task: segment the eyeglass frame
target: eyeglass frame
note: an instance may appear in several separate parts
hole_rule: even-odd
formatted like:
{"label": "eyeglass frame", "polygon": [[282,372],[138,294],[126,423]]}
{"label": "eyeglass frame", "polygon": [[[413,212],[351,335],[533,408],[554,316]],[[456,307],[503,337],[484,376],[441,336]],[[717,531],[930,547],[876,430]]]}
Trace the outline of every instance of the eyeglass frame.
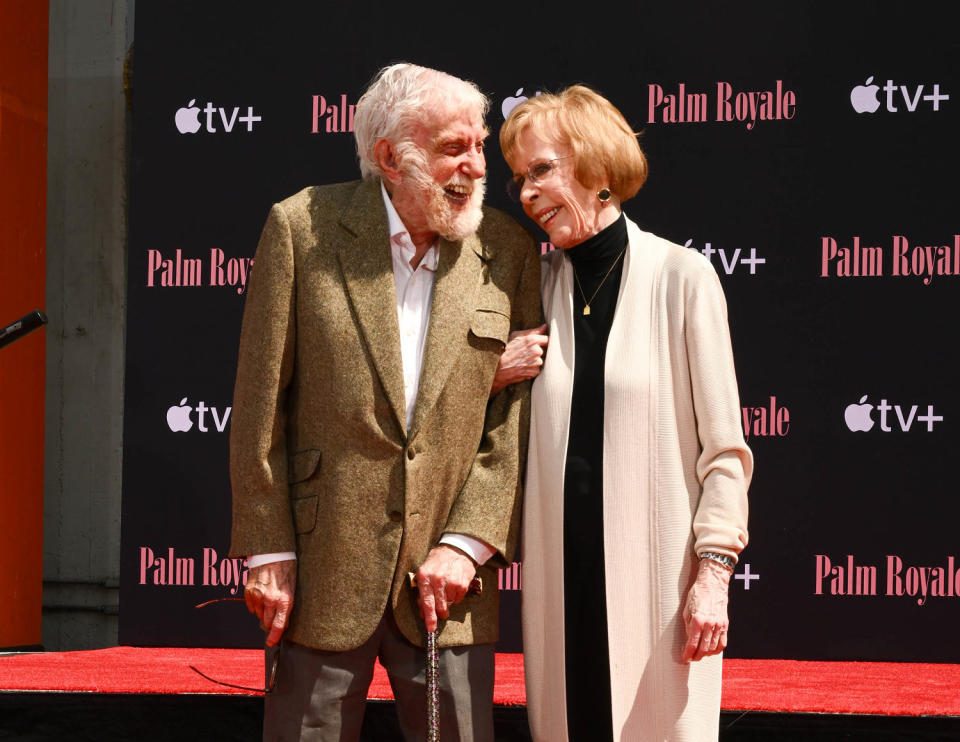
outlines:
{"label": "eyeglass frame", "polygon": [[[273,660],[271,664],[271,669],[267,679],[266,687],[253,687],[234,684],[218,680],[209,676],[193,665],[188,665],[189,668],[205,679],[219,685],[236,689],[269,694],[273,692],[276,686],[276,682],[281,651],[282,651],[283,642],[281,641],[274,652]],[[220,598],[207,601],[194,606],[195,609],[200,609],[216,603],[227,602],[237,602],[244,601],[244,598]]]}
{"label": "eyeglass frame", "polygon": [[[574,155],[567,155],[540,161],[530,165],[526,169],[526,176],[520,176],[520,180],[517,180],[517,176],[512,177],[507,181],[506,186],[507,195],[515,202],[519,202],[524,184],[528,178],[533,184],[538,185],[548,178],[556,169],[555,163],[563,159],[568,159]],[[533,170],[545,166],[549,168],[538,177],[534,174]]]}

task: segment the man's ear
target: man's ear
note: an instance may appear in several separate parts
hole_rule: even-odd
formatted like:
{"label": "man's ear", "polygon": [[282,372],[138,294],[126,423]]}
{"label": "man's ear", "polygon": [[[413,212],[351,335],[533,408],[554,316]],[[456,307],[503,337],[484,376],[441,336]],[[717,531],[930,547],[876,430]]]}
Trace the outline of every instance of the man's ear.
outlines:
{"label": "man's ear", "polygon": [[391,141],[385,138],[380,138],[373,147],[373,154],[385,178],[392,183],[398,183],[401,178],[400,171],[396,159],[394,147]]}

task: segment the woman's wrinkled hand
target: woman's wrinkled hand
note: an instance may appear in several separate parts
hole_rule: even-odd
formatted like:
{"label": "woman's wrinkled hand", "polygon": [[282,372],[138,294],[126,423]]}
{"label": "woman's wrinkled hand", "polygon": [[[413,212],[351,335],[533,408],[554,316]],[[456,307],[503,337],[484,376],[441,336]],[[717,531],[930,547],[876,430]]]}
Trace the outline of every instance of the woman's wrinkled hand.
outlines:
{"label": "woman's wrinkled hand", "polygon": [[682,657],[683,662],[697,661],[705,657],[721,653],[727,646],[729,621],[728,614],[728,591],[731,572],[721,565],[710,559],[702,559],[699,563],[697,577],[687,596],[682,615],[686,628],[687,640]]}

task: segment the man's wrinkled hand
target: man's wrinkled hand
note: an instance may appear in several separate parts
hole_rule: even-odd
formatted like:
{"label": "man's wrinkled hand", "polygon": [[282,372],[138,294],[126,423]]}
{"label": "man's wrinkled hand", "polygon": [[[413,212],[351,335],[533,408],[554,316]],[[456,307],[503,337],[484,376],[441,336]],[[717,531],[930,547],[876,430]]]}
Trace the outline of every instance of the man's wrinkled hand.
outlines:
{"label": "man's wrinkled hand", "polygon": [[728,590],[731,572],[727,569],[711,559],[704,559],[699,562],[697,577],[687,596],[682,615],[687,633],[687,641],[681,658],[683,662],[698,661],[704,657],[719,654],[726,648],[729,624],[728,613]]}
{"label": "man's wrinkled hand", "polygon": [[547,324],[535,328],[511,332],[507,343],[501,355],[490,396],[494,396],[508,385],[536,377],[540,372],[549,338],[546,334]]}
{"label": "man's wrinkled hand", "polygon": [[245,601],[249,611],[257,616],[262,629],[267,632],[266,644],[271,647],[278,643],[288,623],[293,604],[296,581],[297,560],[283,560],[262,565],[250,569],[244,593]]}
{"label": "man's wrinkled hand", "polygon": [[419,607],[428,632],[436,631],[439,619],[447,619],[449,615],[449,607],[459,602],[465,597],[476,570],[474,562],[460,551],[447,545],[440,545],[431,550],[427,558],[416,572]]}

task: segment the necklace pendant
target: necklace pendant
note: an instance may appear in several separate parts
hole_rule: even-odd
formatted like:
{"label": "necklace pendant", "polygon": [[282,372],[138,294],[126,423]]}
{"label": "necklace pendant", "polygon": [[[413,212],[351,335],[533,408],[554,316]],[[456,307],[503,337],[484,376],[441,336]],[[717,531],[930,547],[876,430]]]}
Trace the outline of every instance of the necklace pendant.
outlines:
{"label": "necklace pendant", "polygon": [[585,305],[583,311],[583,315],[590,315],[591,311],[589,305]]}

